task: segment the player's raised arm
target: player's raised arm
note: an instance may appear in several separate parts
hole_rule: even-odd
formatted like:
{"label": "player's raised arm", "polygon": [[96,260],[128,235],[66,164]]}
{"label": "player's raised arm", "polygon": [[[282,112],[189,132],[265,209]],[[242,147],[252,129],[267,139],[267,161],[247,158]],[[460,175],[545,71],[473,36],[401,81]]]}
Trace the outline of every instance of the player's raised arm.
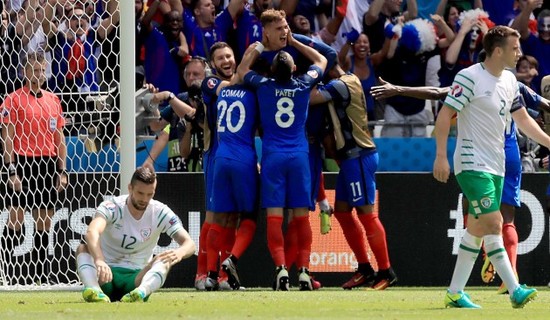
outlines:
{"label": "player's raised arm", "polygon": [[301,42],[295,40],[291,32],[289,31],[287,40],[289,45],[294,47],[302,54],[311,61],[317,66],[324,72],[326,68],[327,64],[327,60],[324,56],[314,49],[301,43]]}
{"label": "player's raised arm", "polygon": [[242,60],[237,69],[238,82],[241,82],[245,75],[250,71],[252,66],[259,56],[264,49],[264,45],[259,42],[255,42],[250,45],[245,52]]}

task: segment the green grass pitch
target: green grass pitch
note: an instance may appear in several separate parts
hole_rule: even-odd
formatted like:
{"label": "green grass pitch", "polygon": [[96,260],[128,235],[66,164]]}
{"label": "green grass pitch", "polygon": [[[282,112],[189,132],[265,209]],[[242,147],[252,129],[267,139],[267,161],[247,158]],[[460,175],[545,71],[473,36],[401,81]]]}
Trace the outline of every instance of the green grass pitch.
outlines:
{"label": "green grass pitch", "polygon": [[356,289],[348,292],[338,288],[326,288],[313,292],[292,291],[288,292],[274,292],[267,289],[256,289],[234,292],[198,292],[190,289],[174,290],[162,290],[153,294],[148,302],[127,304],[117,302],[109,304],[90,304],[83,301],[79,292],[61,291],[0,291],[0,319],[113,319],[122,320],[155,319],[159,320],[178,319],[366,319],[495,319],[550,319],[550,289],[540,287],[538,298],[523,309],[512,309],[508,295],[496,295],[496,288],[468,288],[468,292],[476,303],[482,305],[483,309],[477,310],[445,309],[443,306],[444,288],[406,288],[396,287],[383,291]]}

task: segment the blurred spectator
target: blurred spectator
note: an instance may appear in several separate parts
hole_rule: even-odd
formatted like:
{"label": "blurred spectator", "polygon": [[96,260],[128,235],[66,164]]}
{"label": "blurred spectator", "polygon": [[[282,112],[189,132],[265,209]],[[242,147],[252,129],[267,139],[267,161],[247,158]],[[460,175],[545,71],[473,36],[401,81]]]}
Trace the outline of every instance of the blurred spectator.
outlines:
{"label": "blurred spectator", "polygon": [[[146,4],[147,8],[152,8],[155,2],[158,2],[158,7],[150,21],[156,26],[161,26],[164,22],[164,16],[170,12],[174,10],[178,11],[181,15],[183,12],[183,8],[181,0],[147,0]],[[143,3],[143,0],[139,1]]]}
{"label": "blurred spectator", "polygon": [[151,20],[160,5],[160,1],[155,1],[142,19],[142,33],[145,50],[145,58],[144,62],[145,76],[145,81],[162,91],[179,92],[182,88],[181,70],[189,52],[185,35],[182,31],[183,21],[181,14],[175,9],[164,15],[164,21],[162,25],[156,26]]}
{"label": "blurred spectator", "polygon": [[[395,25],[398,24],[397,17],[401,15],[401,10],[402,0],[374,0],[365,14],[363,22],[363,31],[368,37],[370,41],[371,52],[377,52],[383,48],[386,52],[389,48],[389,41],[385,41],[384,30],[387,22],[391,22]],[[417,15],[417,11],[416,0],[407,0],[407,5],[408,11],[402,14],[404,21],[415,19]]]}
{"label": "blurred spectator", "polygon": [[[197,121],[203,117],[199,114],[195,117],[197,109],[196,93],[201,91],[191,90],[191,92],[182,92],[175,96],[168,91],[154,93],[153,102],[159,102],[168,101],[169,106],[161,111],[159,119],[150,123],[150,127],[154,131],[162,130],[159,134],[143,165],[152,168],[160,152],[168,145],[168,162],[166,165],[166,171],[174,172],[177,171],[188,171],[187,160],[193,165],[197,164],[199,159],[186,159],[191,155],[193,134],[196,138],[200,128]],[[185,67],[184,76],[186,87],[190,88],[196,83],[195,89],[200,89],[200,84],[205,77],[208,68],[205,60],[196,58],[192,58]]]}
{"label": "blurred spectator", "polygon": [[6,93],[15,91],[23,85],[21,80],[19,79],[18,74],[17,67],[19,63],[19,57],[18,55],[21,50],[21,41],[16,35],[15,27],[13,23],[10,23],[10,17],[7,10],[0,8],[1,16],[2,20],[0,26],[0,103],[2,102]]}
{"label": "blurred spectator", "polygon": [[482,9],[488,13],[491,20],[497,25],[508,25],[511,20],[513,20],[516,15],[514,12],[514,4],[515,0],[482,0]]}
{"label": "blurred spectator", "polygon": [[119,21],[118,0],[109,0],[107,7],[107,15],[101,22],[100,26],[96,29],[90,28],[90,18],[86,15],[84,10],[77,7],[73,9],[69,20],[67,33],[60,31],[54,23],[54,11],[58,2],[54,0],[49,0],[45,8],[45,18],[42,24],[45,33],[48,39],[48,49],[53,52],[52,69],[53,75],[48,84],[50,89],[56,92],[99,92],[99,80],[97,70],[97,59],[94,52],[101,44],[108,34]]}
{"label": "blurred spectator", "polygon": [[144,15],[144,0],[135,0],[135,36],[136,46],[135,53],[136,75],[136,84],[135,89],[137,90],[142,87],[145,83],[145,70],[144,65],[145,55],[144,38],[142,35],[142,19]]}
{"label": "blurred spectator", "polygon": [[216,42],[227,42],[228,33],[233,27],[233,23],[237,17],[244,9],[244,0],[231,0],[227,8],[222,11],[219,15],[215,16],[215,7],[212,0],[192,0],[190,7],[185,9],[183,14],[184,20],[184,30],[189,46],[190,53],[194,56],[208,57],[210,47]]}
{"label": "blurred spectator", "polygon": [[317,32],[326,26],[328,19],[325,13],[327,7],[330,8],[331,6],[331,1],[323,0],[281,0],[279,8],[284,11],[289,19],[292,19],[294,16],[299,15],[304,16],[309,22],[310,28],[313,33]]}
{"label": "blurred spectator", "polygon": [[272,0],[255,0],[248,10],[246,7],[237,20],[236,39],[237,47],[235,51],[237,61],[241,60],[245,51],[250,45],[256,41],[262,42],[262,26],[260,22],[260,16],[265,10],[273,8]]}
{"label": "blurred spectator", "polygon": [[[392,83],[402,86],[423,86],[426,82],[427,61],[435,54],[437,39],[433,24],[423,19],[416,19],[403,24],[401,39],[393,57],[391,49],[381,74],[383,78]],[[401,96],[387,98],[384,110],[384,125],[380,134],[385,137],[427,137],[426,127],[430,120],[429,114],[425,107],[425,100]],[[415,34],[423,36],[411,36]]]}
{"label": "blurred spectator", "polygon": [[516,66],[516,78],[521,82],[525,84],[528,88],[534,89],[532,86],[532,79],[538,75],[538,66],[539,66],[538,62],[534,57],[526,55],[522,55],[519,59]]}
{"label": "blurred spectator", "polygon": [[461,70],[477,62],[479,53],[482,49],[482,41],[483,37],[494,24],[488,17],[486,13],[480,9],[464,11],[460,14],[459,22],[460,28],[454,40],[447,50],[439,74],[441,87],[450,86],[456,74]]}
{"label": "blurred spectator", "polygon": [[537,16],[538,36],[530,32],[529,27],[529,18],[533,11],[543,4],[541,0],[527,0],[526,6],[524,8],[516,18],[514,25],[517,28],[521,35],[521,44],[524,54],[533,56],[539,61],[539,75],[534,77],[532,85],[536,92],[540,93],[540,86],[542,77],[550,74],[550,44],[550,10],[546,9],[542,10]]}
{"label": "blurred spectator", "polygon": [[[323,38],[326,43],[332,45],[335,50],[340,51],[341,47],[346,43],[345,35],[353,29],[358,30],[362,30],[363,17],[370,7],[370,1],[356,0],[336,0],[336,13],[332,20],[337,23],[336,32],[330,29],[330,22],[327,26],[327,31],[336,36],[331,39]],[[323,29],[320,33],[323,34]]]}
{"label": "blurred spectator", "polygon": [[[376,77],[374,69],[374,66],[379,65],[385,58],[380,51],[371,55],[369,39],[365,33],[359,33],[354,29],[346,35],[347,41],[338,54],[339,63],[344,71],[349,71],[355,74],[359,79],[365,94],[368,120],[373,121],[377,120],[375,113],[375,103],[369,89],[376,84]],[[351,48],[351,55],[348,54]]]}

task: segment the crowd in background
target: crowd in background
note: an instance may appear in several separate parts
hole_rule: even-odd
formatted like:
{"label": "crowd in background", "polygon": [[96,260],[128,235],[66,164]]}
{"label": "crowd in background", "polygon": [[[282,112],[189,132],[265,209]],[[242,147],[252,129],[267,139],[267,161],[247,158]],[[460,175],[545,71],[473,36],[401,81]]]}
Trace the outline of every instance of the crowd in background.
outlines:
{"label": "crowd in background", "polygon": [[[189,61],[200,59],[208,60],[209,47],[216,42],[225,41],[233,47],[238,64],[247,46],[262,39],[262,28],[258,18],[267,8],[280,8],[286,12],[292,32],[306,35],[331,46],[339,52],[338,60],[343,69],[354,73],[361,79],[367,101],[369,121],[384,125],[380,134],[385,137],[425,137],[430,134],[426,129],[436,116],[440,103],[399,96],[377,101],[370,94],[370,87],[385,82],[406,86],[449,86],[457,72],[477,62],[483,36],[493,25],[509,25],[521,32],[522,56],[515,71],[517,78],[537,93],[541,93],[541,79],[550,73],[550,2],[539,0],[324,0],[135,0],[136,62],[136,90],[148,83],[162,91],[178,94],[189,90],[189,84],[183,76]],[[0,2],[3,22],[0,27],[0,99],[22,85],[22,59],[28,52],[43,51],[48,59],[47,88],[61,97],[64,111],[80,113],[94,108],[86,98],[94,93],[108,91],[118,85],[120,36],[118,0],[4,0]],[[200,149],[200,129],[191,139]],[[430,22],[427,31],[423,29],[420,18]],[[66,131],[70,134],[82,133],[82,127]],[[71,119],[76,122],[95,121],[83,117]],[[105,134],[114,135],[116,128],[106,129]]]}

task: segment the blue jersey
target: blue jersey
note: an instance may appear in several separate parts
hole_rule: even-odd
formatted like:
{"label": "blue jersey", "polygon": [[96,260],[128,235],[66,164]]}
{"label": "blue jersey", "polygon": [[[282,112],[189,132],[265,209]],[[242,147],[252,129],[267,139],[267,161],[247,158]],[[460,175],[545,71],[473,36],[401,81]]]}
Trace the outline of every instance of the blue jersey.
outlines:
{"label": "blue jersey", "polygon": [[256,163],[255,143],[254,138],[257,126],[258,109],[257,104],[256,94],[252,91],[241,85],[237,85],[223,88],[220,92],[217,102],[217,122],[218,148],[216,151],[216,157],[223,157],[245,162],[252,161]]}
{"label": "blue jersey", "polygon": [[215,25],[204,28],[201,28],[196,22],[190,10],[186,9],[183,14],[184,24],[184,30],[189,49],[191,55],[208,58],[210,48],[214,43],[222,41],[226,42],[228,33],[233,27],[233,20],[227,8],[219,14],[215,19]]}
{"label": "blue jersey", "polygon": [[307,73],[298,78],[293,78],[288,82],[283,84],[279,83],[272,79],[261,76],[255,72],[251,71],[245,75],[244,83],[256,88],[256,92],[259,98],[260,114],[261,123],[264,133],[262,150],[264,155],[273,152],[308,152],[309,148],[307,139],[305,126],[308,112],[311,88],[318,83],[323,72],[318,66],[312,65]]}
{"label": "blue jersey", "polygon": [[202,95],[205,106],[205,115],[204,138],[204,151],[215,151],[217,147],[217,138],[216,140],[217,132],[217,110],[216,103],[218,98],[216,92],[218,87],[222,82],[222,80],[216,76],[209,76],[203,80],[201,87],[202,87]]}
{"label": "blue jersey", "polygon": [[260,21],[258,17],[254,14],[248,10],[244,10],[237,21],[237,45],[238,47],[236,51],[238,61],[240,61],[244,55],[244,53],[249,46],[253,43],[257,41],[262,43],[262,26]]}
{"label": "blue jersey", "polygon": [[161,91],[180,92],[181,88],[179,68],[178,62],[174,59],[170,53],[170,50],[180,45],[177,41],[168,42],[162,30],[155,27],[148,35],[145,41],[145,52],[146,52],[144,65],[147,82],[151,83]]}
{"label": "blue jersey", "polygon": [[[294,39],[297,40],[303,44],[311,47],[318,51],[322,55],[327,59],[327,63],[326,70],[330,70],[333,66],[337,58],[337,54],[335,50],[321,41],[316,41],[306,36],[298,34],[293,34]],[[295,61],[297,68],[298,73],[301,74],[306,72],[305,68],[308,68],[311,62],[302,55],[299,52],[295,47],[286,45],[287,46],[280,50],[283,50],[291,55]],[[258,59],[263,59],[267,61],[270,66],[273,60],[276,55],[280,51],[263,51]]]}

